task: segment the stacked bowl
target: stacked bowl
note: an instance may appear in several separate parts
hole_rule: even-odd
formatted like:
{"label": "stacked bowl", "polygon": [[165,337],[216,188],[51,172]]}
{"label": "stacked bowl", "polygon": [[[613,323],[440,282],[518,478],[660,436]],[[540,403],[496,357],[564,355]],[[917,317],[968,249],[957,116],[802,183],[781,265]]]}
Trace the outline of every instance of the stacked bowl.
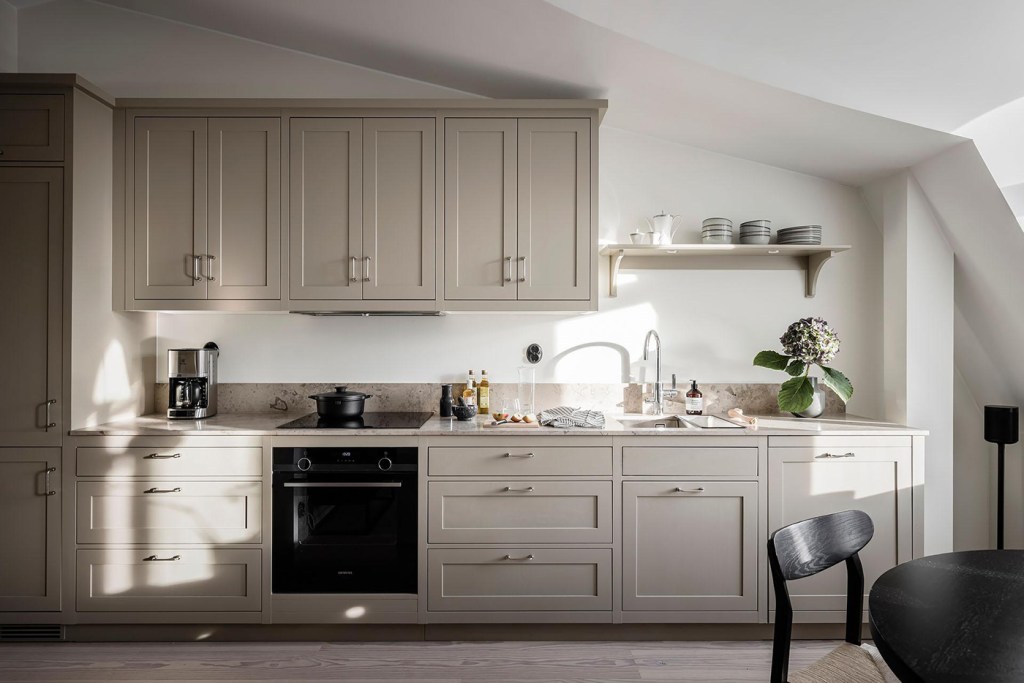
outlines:
{"label": "stacked bowl", "polygon": [[702,227],[702,242],[706,244],[728,244],[732,242],[733,222],[727,218],[716,217],[703,220]]}
{"label": "stacked bowl", "polygon": [[743,222],[740,226],[740,244],[769,244],[771,239],[771,221],[766,219],[756,220]]}
{"label": "stacked bowl", "polygon": [[804,226],[796,226],[784,229],[778,230],[778,244],[804,245],[821,245],[821,225],[806,225]]}

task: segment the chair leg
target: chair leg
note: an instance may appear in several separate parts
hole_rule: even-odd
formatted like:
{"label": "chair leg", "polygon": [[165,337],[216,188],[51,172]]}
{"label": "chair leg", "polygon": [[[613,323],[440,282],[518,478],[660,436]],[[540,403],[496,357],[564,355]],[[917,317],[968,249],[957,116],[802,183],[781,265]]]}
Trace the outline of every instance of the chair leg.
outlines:
{"label": "chair leg", "polygon": [[847,590],[846,642],[859,646],[861,643],[864,584],[864,574],[859,555],[856,553],[846,560],[848,585]]}

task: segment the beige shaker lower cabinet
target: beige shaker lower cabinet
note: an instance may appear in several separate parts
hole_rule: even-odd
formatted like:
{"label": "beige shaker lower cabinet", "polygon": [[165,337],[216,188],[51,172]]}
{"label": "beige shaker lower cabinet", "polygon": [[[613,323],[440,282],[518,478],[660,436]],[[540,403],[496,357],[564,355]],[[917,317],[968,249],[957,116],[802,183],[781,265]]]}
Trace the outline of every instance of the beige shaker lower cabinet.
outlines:
{"label": "beige shaker lower cabinet", "polygon": [[0,612],[40,612],[60,610],[60,560],[61,554],[60,531],[60,478],[58,468],[61,458],[60,448],[10,448],[0,448],[0,546],[2,553],[0,564]]}
{"label": "beige shaker lower cabinet", "polygon": [[[774,437],[769,437],[768,532],[806,518],[849,509],[859,509],[870,515],[874,524],[874,537],[860,553],[865,575],[865,596],[878,576],[889,568],[912,559],[913,545],[912,478],[912,440],[910,436],[820,437]],[[797,621],[812,622],[842,621],[845,608],[846,582],[845,565],[839,565],[815,576],[792,583],[789,587]]]}

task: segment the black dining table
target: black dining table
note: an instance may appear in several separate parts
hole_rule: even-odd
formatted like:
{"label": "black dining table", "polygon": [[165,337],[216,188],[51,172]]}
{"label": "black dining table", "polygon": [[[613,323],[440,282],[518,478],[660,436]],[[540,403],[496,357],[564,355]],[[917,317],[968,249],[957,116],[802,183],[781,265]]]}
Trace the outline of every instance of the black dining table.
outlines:
{"label": "black dining table", "polygon": [[923,557],[897,566],[882,574],[874,584],[869,595],[870,628],[876,646],[897,677],[903,682],[950,683],[1024,681],[1024,550],[984,550],[957,552]]}

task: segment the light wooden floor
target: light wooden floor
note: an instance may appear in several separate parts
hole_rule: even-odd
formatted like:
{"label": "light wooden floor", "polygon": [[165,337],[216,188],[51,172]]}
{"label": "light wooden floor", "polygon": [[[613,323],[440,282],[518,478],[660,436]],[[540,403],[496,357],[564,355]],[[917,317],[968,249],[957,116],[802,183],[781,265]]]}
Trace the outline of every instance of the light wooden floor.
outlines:
{"label": "light wooden floor", "polygon": [[[96,643],[0,644],[0,681],[273,681],[284,682],[336,680],[350,682],[394,683],[412,681],[417,683],[506,682],[611,683],[647,681],[765,682],[768,678],[771,643],[762,641],[733,641],[725,642],[448,642],[360,643]],[[829,641],[794,641],[790,668],[799,670],[837,645]]]}

